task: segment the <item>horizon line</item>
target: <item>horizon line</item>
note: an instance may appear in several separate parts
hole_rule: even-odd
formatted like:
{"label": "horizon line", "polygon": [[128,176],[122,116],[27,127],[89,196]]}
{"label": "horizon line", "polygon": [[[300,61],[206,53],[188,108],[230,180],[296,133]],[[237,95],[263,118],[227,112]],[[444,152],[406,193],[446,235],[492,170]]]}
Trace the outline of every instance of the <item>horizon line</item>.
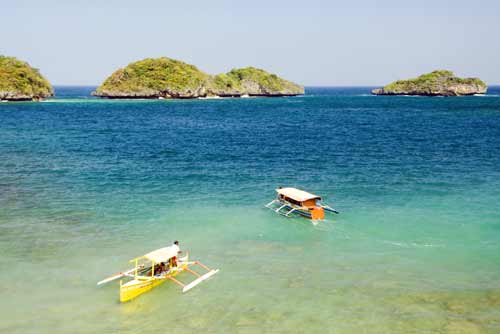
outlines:
{"label": "horizon line", "polygon": [[[305,88],[368,88],[379,87],[383,87],[386,85],[301,85]],[[95,85],[85,84],[81,85],[75,84],[54,84],[51,86],[56,87],[87,87],[89,88],[94,87],[98,87],[101,85]],[[490,84],[486,86],[490,87],[500,87],[500,83],[496,84]]]}

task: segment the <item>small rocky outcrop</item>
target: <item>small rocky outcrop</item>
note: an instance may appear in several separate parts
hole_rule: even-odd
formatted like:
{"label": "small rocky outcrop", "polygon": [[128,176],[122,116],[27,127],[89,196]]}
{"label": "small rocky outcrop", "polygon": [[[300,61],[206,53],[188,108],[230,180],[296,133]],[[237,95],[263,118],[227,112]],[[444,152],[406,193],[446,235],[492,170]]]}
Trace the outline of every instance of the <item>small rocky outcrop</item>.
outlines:
{"label": "small rocky outcrop", "polygon": [[481,80],[477,78],[460,78],[455,76],[453,72],[445,70],[440,70],[425,74],[416,78],[407,80],[398,80],[383,87],[372,90],[372,94],[377,95],[410,95],[433,96],[461,96],[479,94],[485,94],[487,90],[487,85]]}
{"label": "small rocky outcrop", "polygon": [[164,58],[153,59],[149,58],[132,63],[125,67],[116,71],[101,84],[92,95],[103,97],[112,98],[193,98],[203,96],[206,94],[205,82],[208,80],[209,76],[192,65],[187,64],[183,62],[163,57]]}
{"label": "small rocky outcrop", "polygon": [[13,57],[0,56],[0,100],[9,101],[35,101],[55,95],[53,89],[50,83],[39,73],[38,69],[33,68],[27,63],[19,60]]}
{"label": "small rocky outcrop", "polygon": [[245,95],[252,96],[293,96],[305,94],[303,87],[260,69],[252,67],[245,67],[247,68],[234,69],[225,74],[220,74],[213,77],[210,82],[207,90],[208,94],[220,96],[241,96]]}
{"label": "small rocky outcrop", "polygon": [[155,59],[149,58],[132,63],[124,68],[118,70],[105,80],[92,94],[96,96],[110,98],[166,98],[174,99],[212,97],[216,96],[227,97],[254,96],[290,96],[303,94],[305,88],[280,78],[263,70],[251,67],[239,69],[234,69],[226,74],[210,75],[201,71],[195,66],[173,59],[163,57]]}

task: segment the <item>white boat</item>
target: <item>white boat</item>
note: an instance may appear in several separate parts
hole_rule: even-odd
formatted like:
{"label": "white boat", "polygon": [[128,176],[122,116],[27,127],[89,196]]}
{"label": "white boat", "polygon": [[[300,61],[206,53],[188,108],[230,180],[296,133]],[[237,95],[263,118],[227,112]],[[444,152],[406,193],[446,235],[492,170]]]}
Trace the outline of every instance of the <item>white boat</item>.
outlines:
{"label": "white boat", "polygon": [[307,218],[314,220],[320,220],[324,219],[325,211],[327,211],[338,214],[338,211],[327,205],[321,203],[321,197],[304,191],[299,189],[289,187],[285,188],[281,188],[276,189],[277,194],[277,198],[267,204],[266,207],[284,216],[289,217],[293,212]]}

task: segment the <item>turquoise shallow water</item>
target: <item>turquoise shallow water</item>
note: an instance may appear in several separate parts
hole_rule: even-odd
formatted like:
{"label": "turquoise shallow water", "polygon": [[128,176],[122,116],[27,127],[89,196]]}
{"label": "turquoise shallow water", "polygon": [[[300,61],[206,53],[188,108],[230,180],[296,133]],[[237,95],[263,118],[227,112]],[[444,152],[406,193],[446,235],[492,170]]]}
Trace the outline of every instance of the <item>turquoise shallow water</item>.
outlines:
{"label": "turquoise shallow water", "polygon": [[[264,333],[500,333],[500,89],[492,88],[488,96],[456,98],[371,97],[367,88],[310,88],[306,96],[295,98],[186,101],[113,101],[88,98],[89,87],[59,87],[58,98],[41,103],[4,103],[0,105],[0,249],[1,333],[115,333],[156,332],[172,328],[178,333]],[[119,304],[117,283],[97,288],[94,283],[114,272],[128,268],[126,260],[171,243],[176,238],[191,255],[222,271],[213,279],[184,295],[174,286],[167,283],[130,303]],[[306,219],[285,219],[262,207],[273,198],[275,186],[296,186],[322,195],[342,213],[314,226]]]}

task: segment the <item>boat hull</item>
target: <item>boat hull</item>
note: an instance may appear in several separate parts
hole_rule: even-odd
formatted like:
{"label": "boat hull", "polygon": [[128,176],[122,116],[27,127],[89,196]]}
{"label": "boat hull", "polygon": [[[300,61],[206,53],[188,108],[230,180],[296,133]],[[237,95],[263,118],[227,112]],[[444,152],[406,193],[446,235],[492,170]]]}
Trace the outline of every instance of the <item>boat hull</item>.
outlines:
{"label": "boat hull", "polygon": [[306,218],[313,220],[323,220],[325,216],[324,214],[324,210],[322,208],[316,207],[315,208],[301,209],[296,210],[295,212],[300,215]]}
{"label": "boat hull", "polygon": [[126,302],[131,300],[149,291],[155,287],[167,281],[164,279],[140,280],[135,279],[128,282],[120,287],[120,302]]}
{"label": "boat hull", "polygon": [[132,300],[156,287],[168,280],[172,277],[176,276],[182,272],[187,268],[187,264],[185,265],[180,265],[178,270],[174,272],[163,277],[154,277],[136,278],[124,284],[120,283],[120,302],[126,302]]}
{"label": "boat hull", "polygon": [[[286,205],[287,210],[293,210],[293,213],[295,213],[303,217],[313,220],[323,220],[325,216],[323,207],[299,207],[289,204],[291,203],[285,202],[279,202],[284,205]],[[288,216],[288,213],[284,215]]]}

